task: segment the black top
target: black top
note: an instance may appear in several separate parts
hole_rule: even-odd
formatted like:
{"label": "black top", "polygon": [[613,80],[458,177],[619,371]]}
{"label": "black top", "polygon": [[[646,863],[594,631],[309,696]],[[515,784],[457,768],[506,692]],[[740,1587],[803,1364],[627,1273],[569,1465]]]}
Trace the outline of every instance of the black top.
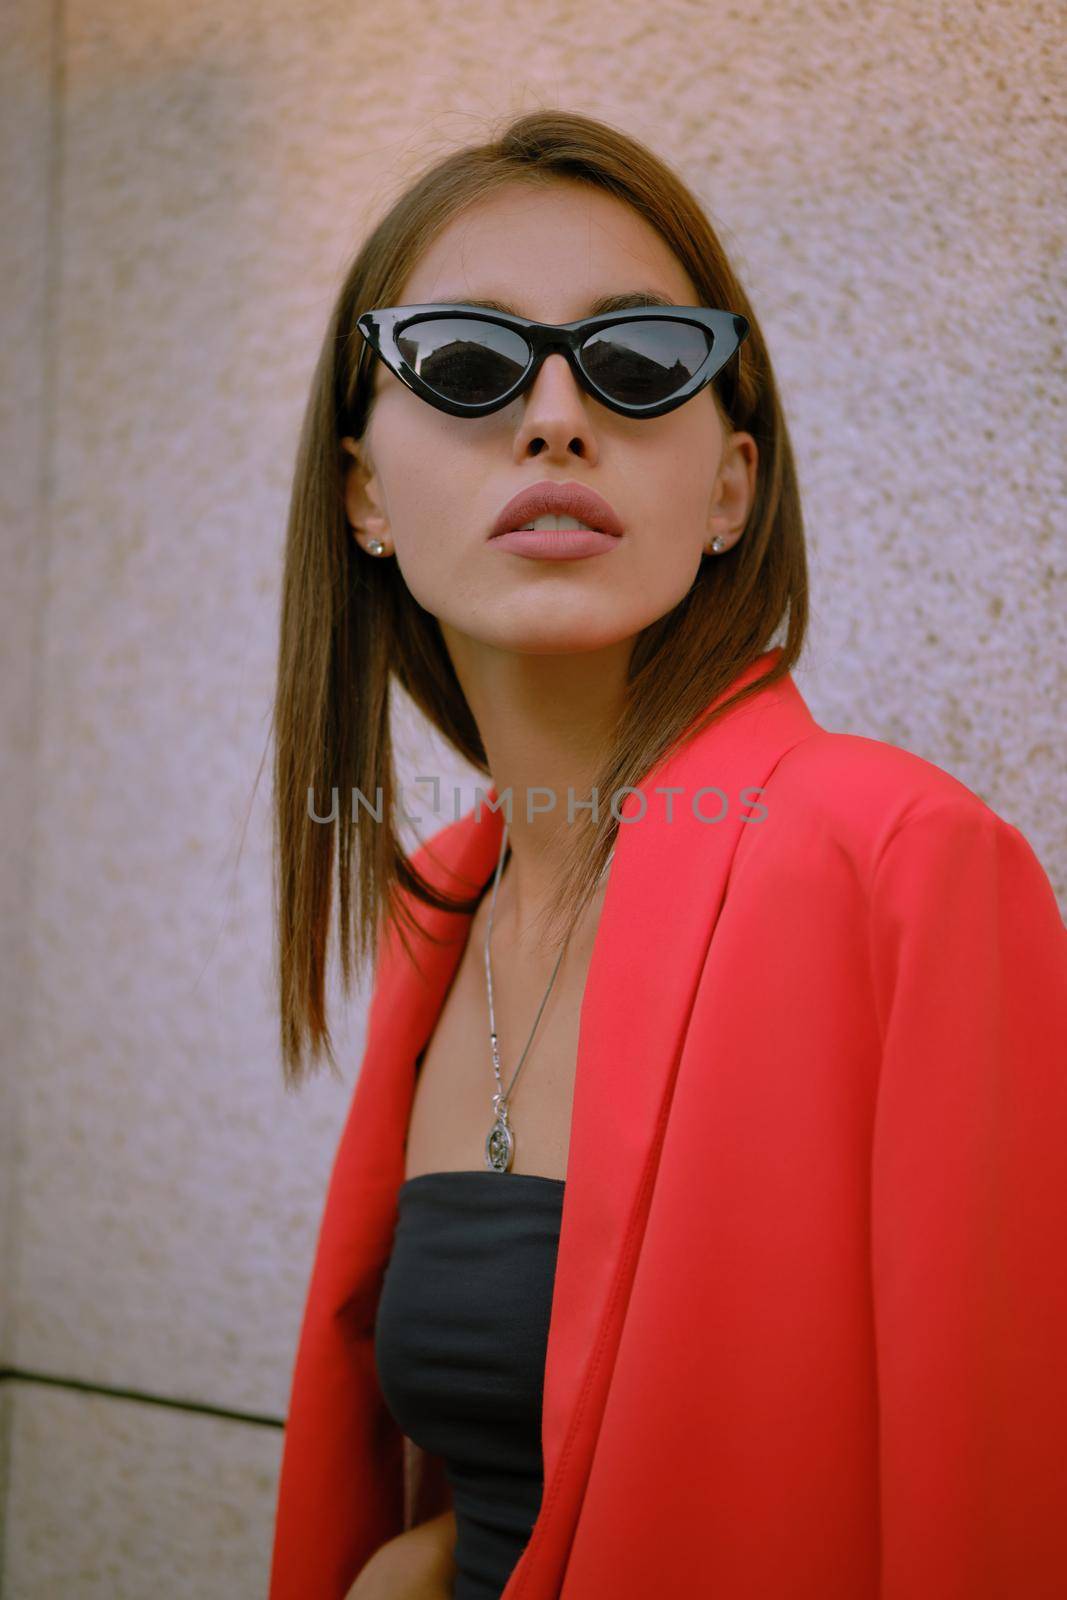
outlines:
{"label": "black top", "polygon": [[457,1528],[455,1600],[498,1600],[529,1538],[544,1490],[541,1433],[544,1367],[565,1181],[532,1174],[501,1173],[486,1169],[428,1172],[403,1182],[398,1192],[398,1220],[377,1314],[374,1355],[386,1404],[405,1435],[441,1459],[451,1488]]}

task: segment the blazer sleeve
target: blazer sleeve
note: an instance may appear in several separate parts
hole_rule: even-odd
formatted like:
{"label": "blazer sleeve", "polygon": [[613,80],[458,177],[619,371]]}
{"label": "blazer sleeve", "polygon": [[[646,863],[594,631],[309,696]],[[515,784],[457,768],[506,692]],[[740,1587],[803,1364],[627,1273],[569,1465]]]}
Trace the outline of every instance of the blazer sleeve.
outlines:
{"label": "blazer sleeve", "polygon": [[882,1572],[881,1600],[1062,1600],[1067,1583],[1067,935],[1050,882],[1024,836],[976,798],[935,803],[899,822],[880,852],[870,899],[871,959],[882,1044],[871,1165],[871,1265],[877,1372]]}

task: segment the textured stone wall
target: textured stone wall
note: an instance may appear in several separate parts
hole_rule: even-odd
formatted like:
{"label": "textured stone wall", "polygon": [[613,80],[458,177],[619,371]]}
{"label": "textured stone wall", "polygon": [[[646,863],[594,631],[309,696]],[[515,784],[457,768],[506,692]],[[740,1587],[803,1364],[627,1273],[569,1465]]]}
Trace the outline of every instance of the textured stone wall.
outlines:
{"label": "textured stone wall", "polygon": [[[681,3],[335,3],[13,0],[3,44],[4,471],[4,824],[3,855],[4,1136],[2,1457],[6,1510],[3,1591],[17,1597],[256,1596],[265,1592],[283,1413],[324,1186],[363,1037],[363,996],[336,1014],[348,1083],[319,1079],[297,1098],[281,1091],[270,975],[269,770],[255,783],[268,732],[283,529],[294,443],[312,363],[341,270],[370,219],[430,154],[483,135],[488,118],[545,104],[582,109],[633,131],[675,163],[708,205],[762,318],[794,431],[812,548],[814,625],[799,684],[822,723],[902,744],[953,772],[1028,835],[1067,907],[1063,782],[1067,607],[1062,519],[1062,145],[1054,130],[1061,14],[1052,4],[776,1],[758,6]],[[417,773],[428,742],[415,726],[404,756]]]}

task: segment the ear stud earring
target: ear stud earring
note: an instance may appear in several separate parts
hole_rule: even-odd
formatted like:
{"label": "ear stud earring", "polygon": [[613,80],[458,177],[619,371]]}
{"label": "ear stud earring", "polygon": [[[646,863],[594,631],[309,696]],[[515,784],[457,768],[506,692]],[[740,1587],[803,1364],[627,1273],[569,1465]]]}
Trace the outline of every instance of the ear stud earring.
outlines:
{"label": "ear stud earring", "polygon": [[717,553],[722,551],[725,547],[725,542],[723,538],[717,535],[712,542],[710,550]]}
{"label": "ear stud earring", "polygon": [[372,555],[379,556],[385,553],[385,546],[383,542],[377,539],[373,539],[368,542],[367,548]]}

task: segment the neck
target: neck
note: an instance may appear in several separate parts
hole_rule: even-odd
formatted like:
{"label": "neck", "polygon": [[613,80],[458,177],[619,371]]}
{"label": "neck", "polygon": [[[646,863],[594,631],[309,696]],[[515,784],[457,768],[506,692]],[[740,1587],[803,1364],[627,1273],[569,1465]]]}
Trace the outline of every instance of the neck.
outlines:
{"label": "neck", "polygon": [[[500,882],[494,914],[494,937],[517,947],[550,903],[563,852],[569,847],[568,800],[572,797],[575,827],[592,815],[588,805],[597,772],[623,709],[627,666],[633,640],[578,655],[525,655],[488,649],[480,643],[455,636],[442,625],[460,682],[477,723],[498,797],[511,794],[510,816],[505,806],[510,856]],[[610,796],[597,796],[601,816],[610,803]]]}

